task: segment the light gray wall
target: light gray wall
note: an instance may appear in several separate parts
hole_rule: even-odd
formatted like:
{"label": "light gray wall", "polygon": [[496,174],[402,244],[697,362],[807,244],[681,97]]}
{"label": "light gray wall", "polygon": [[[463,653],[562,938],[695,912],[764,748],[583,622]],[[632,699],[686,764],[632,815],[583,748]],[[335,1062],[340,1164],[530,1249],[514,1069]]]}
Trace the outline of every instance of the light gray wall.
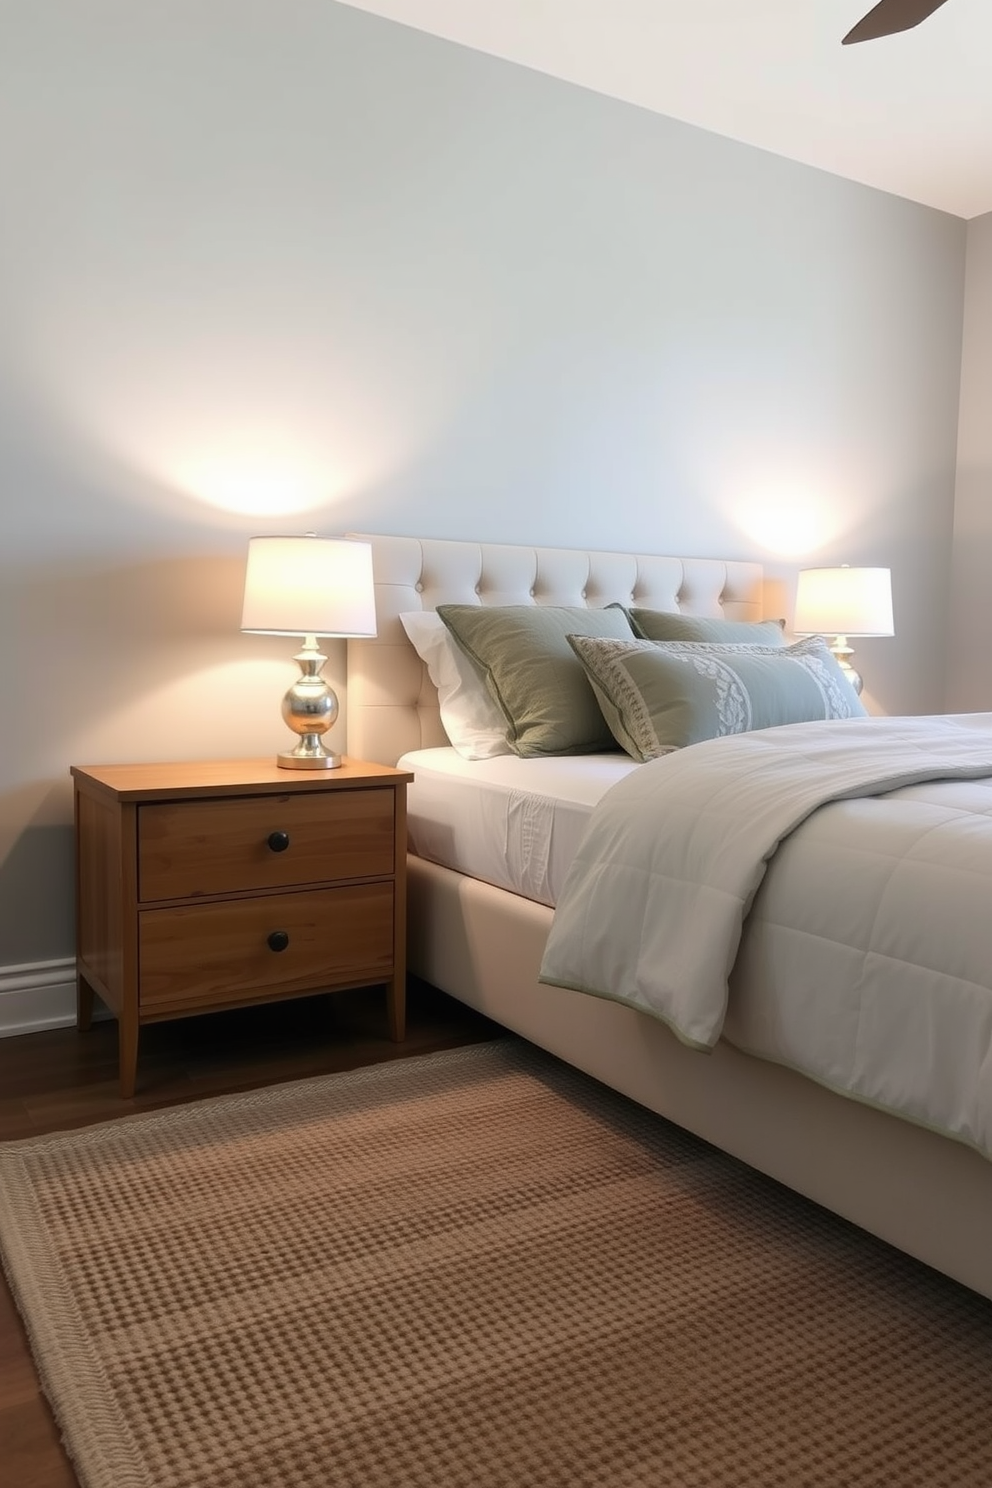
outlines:
{"label": "light gray wall", "polygon": [[992,213],[968,223],[964,340],[962,362],[958,462],[953,539],[952,585],[947,658],[946,708],[951,711],[992,711]]}
{"label": "light gray wall", "polygon": [[324,0],[184,0],[153,6],[124,0],[0,0],[0,446],[3,741],[0,757],[0,968],[71,951],[69,763],[267,753],[284,742],[276,701],[294,672],[286,643],[238,634],[245,540],[254,531],[376,531],[765,559],[780,585],[775,604],[788,609],[796,564],[845,561],[893,566],[897,638],[858,646],[874,707],[894,712],[939,708],[954,474],[965,223]]}

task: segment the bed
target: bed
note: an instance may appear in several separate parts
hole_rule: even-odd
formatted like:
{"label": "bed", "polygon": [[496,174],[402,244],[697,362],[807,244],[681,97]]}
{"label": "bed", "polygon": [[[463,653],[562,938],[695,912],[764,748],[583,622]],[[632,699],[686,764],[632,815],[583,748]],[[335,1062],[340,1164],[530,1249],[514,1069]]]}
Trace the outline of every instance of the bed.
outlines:
{"label": "bed", "polygon": [[[560,872],[550,861],[525,884],[448,868],[430,857],[412,853],[409,860],[409,968],[414,974],[651,1109],[984,1295],[992,1297],[992,1168],[975,1147],[846,1096],[773,1061],[742,1052],[723,1036],[703,1055],[648,1012],[601,996],[590,996],[539,980],[553,922]],[[449,604],[461,606],[565,606],[598,610],[615,605],[754,623],[764,618],[764,577],[758,564],[356,534],[373,544],[378,637],[348,642],[348,752],[391,765],[412,751],[442,751],[420,756],[422,782],[433,781],[439,791],[448,741],[440,720],[436,690],[399,617]],[[643,769],[616,753],[603,764],[613,780]],[[582,801],[573,801],[572,832],[579,831]],[[528,828],[531,839],[542,830],[537,816]],[[485,767],[497,776],[504,765],[492,759]]]}

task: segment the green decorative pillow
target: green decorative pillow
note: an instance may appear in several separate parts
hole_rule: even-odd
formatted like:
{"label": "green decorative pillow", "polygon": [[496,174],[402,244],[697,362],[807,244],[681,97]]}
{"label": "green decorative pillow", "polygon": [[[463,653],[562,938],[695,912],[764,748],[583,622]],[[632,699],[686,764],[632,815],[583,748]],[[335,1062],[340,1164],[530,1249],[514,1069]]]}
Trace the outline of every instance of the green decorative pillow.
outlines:
{"label": "green decorative pillow", "polygon": [[446,604],[436,610],[459,645],[483,671],[490,692],[508,721],[507,742],[514,753],[525,757],[610,751],[616,746],[581,662],[569,643],[570,635],[631,640],[630,625],[621,609],[519,605],[498,607]]}
{"label": "green decorative pillow", "polygon": [[785,644],[783,620],[749,621],[736,621],[719,618],[699,617],[638,607],[628,607],[626,612],[633,634],[637,637],[658,642],[685,642],[719,644],[745,644],[782,648]]}
{"label": "green decorative pillow", "polygon": [[708,738],[798,722],[864,716],[866,711],[821,637],[811,637],[789,646],[769,647],[592,639],[574,634],[568,640],[585,667],[613,736],[634,759],[645,761]]}

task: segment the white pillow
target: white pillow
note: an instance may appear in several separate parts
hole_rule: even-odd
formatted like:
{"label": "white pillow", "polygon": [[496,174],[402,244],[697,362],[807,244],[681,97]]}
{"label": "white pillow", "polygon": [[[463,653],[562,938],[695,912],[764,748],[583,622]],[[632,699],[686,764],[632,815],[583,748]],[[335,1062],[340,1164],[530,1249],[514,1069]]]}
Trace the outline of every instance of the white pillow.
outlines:
{"label": "white pillow", "polygon": [[485,759],[512,753],[506,741],[508,722],[489,693],[483,673],[459,646],[439,616],[433,610],[401,613],[399,618],[410,641],[427,667],[431,681],[437,689],[442,723],[451,744],[461,756],[467,759]]}

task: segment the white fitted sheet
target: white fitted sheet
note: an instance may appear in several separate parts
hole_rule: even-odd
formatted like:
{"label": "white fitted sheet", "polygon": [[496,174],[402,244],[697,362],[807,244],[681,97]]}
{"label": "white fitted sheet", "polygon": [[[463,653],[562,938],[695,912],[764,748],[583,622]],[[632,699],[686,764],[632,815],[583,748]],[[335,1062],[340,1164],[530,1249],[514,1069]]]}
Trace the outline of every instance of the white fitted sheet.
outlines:
{"label": "white fitted sheet", "polygon": [[414,777],[408,788],[408,832],[412,853],[551,907],[555,904],[574,853],[583,834],[590,812],[610,787],[639,766],[623,753],[524,759],[509,755],[486,760],[465,760],[451,747],[439,747],[408,752],[398,762],[399,768],[413,771]]}

